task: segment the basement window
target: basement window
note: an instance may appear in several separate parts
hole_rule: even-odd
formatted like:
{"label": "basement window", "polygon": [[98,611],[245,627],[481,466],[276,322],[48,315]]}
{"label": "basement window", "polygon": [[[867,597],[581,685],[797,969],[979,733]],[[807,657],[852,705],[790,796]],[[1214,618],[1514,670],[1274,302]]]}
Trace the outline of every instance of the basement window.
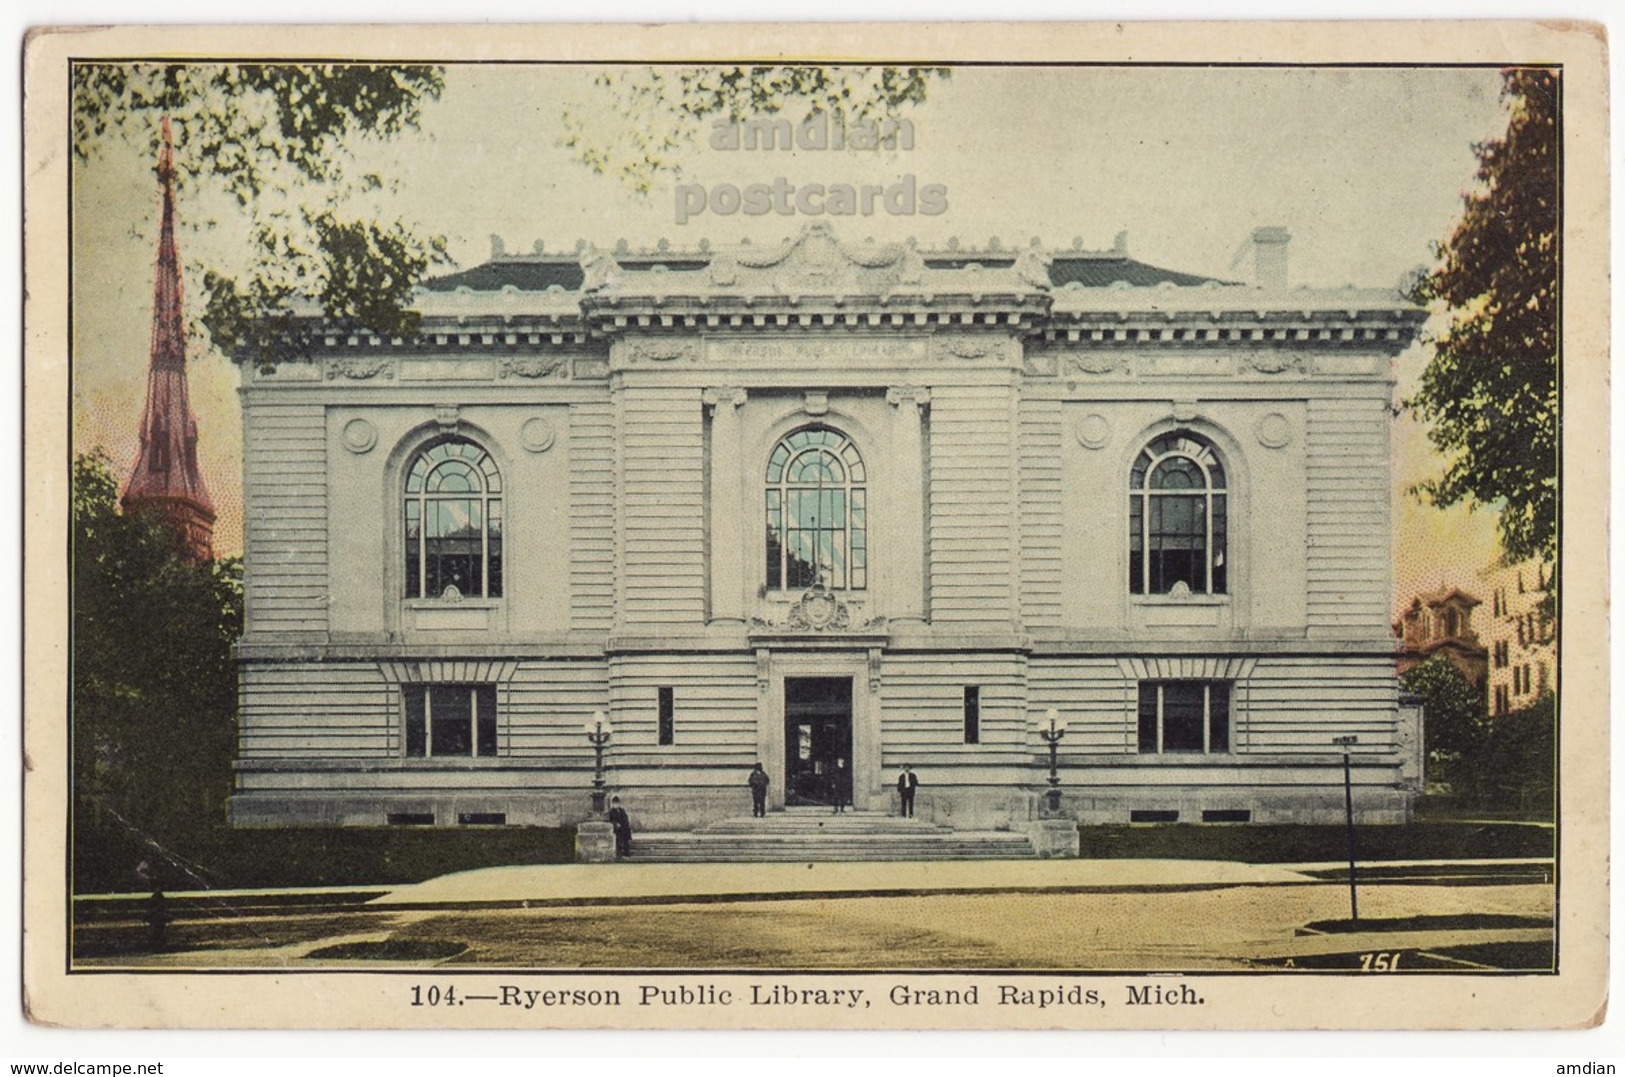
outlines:
{"label": "basement window", "polygon": [[436,818],[433,812],[398,812],[387,814],[386,823],[391,826],[435,826]]}
{"label": "basement window", "polygon": [[1130,823],[1173,823],[1178,821],[1180,813],[1176,810],[1159,810],[1131,810],[1130,817]]}

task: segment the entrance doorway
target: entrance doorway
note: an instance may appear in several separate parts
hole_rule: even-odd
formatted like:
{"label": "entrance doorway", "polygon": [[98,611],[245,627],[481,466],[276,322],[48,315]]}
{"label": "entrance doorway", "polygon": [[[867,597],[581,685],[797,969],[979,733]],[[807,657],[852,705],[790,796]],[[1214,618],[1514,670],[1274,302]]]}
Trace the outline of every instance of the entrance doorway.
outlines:
{"label": "entrance doorway", "polygon": [[852,793],[852,679],[835,677],[789,677],[785,678],[786,763],[785,801],[787,806],[812,805],[833,806],[838,789],[850,803]]}

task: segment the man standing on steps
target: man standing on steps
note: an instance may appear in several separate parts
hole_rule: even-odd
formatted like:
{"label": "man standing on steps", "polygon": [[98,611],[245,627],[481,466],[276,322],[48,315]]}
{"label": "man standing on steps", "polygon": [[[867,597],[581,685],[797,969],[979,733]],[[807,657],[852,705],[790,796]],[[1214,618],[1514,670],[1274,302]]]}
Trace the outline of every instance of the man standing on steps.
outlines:
{"label": "man standing on steps", "polygon": [[912,817],[914,813],[915,794],[918,786],[918,779],[909,765],[905,764],[898,776],[897,783],[901,806],[900,813],[903,817]]}
{"label": "man standing on steps", "polygon": [[844,758],[837,758],[830,782],[833,798],[833,813],[841,813],[845,806],[851,803],[852,797],[852,781]]}
{"label": "man standing on steps", "polygon": [[753,800],[753,817],[765,817],[765,808],[770,779],[759,761],[749,776],[747,783],[750,789]]}

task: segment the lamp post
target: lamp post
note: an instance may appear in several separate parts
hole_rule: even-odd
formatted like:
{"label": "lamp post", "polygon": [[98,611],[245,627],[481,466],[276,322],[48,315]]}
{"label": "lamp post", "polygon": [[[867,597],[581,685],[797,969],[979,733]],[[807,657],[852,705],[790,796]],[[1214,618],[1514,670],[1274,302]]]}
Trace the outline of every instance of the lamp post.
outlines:
{"label": "lamp post", "polygon": [[1352,806],[1351,759],[1350,747],[1358,742],[1357,734],[1333,737],[1333,743],[1343,748],[1343,761],[1347,847],[1349,866],[1348,882],[1351,914],[1351,924],[1358,925],[1358,912],[1355,867],[1356,856],[1355,835]]}
{"label": "lamp post", "polygon": [[612,735],[612,731],[605,713],[599,710],[585,726],[587,736],[594,749],[595,755],[595,770],[592,784],[591,809],[595,816],[602,817],[606,811],[604,768],[604,750]]}
{"label": "lamp post", "polygon": [[1041,738],[1047,743],[1049,751],[1049,773],[1048,780],[1049,788],[1045,794],[1045,814],[1051,817],[1059,816],[1061,808],[1061,795],[1057,756],[1058,746],[1066,731],[1066,723],[1055,707],[1047,710],[1045,722],[1041,724],[1038,731]]}

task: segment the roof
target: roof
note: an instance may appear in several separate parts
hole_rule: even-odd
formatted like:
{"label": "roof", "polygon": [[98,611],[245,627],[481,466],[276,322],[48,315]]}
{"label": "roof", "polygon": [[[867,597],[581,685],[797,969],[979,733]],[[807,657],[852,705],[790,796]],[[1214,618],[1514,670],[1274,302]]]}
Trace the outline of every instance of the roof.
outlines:
{"label": "roof", "polygon": [[[515,254],[497,248],[491,260],[465,270],[425,281],[421,287],[432,292],[450,292],[465,289],[476,292],[496,292],[508,288],[523,292],[543,292],[554,287],[567,291],[580,290],[585,280],[579,252]],[[1167,269],[1132,259],[1124,250],[1086,251],[1076,248],[1052,253],[1047,275],[1054,288],[1075,284],[1089,289],[1117,286],[1146,287],[1167,284],[1184,287],[1231,284],[1214,278]],[[612,253],[622,272],[693,272],[709,268],[715,255],[704,242],[696,250],[676,251],[668,248],[634,251],[618,245]],[[944,251],[921,251],[926,269],[949,272],[975,266],[985,269],[1009,269],[1015,265],[1019,251],[996,247],[985,250],[960,250],[956,245]]]}

